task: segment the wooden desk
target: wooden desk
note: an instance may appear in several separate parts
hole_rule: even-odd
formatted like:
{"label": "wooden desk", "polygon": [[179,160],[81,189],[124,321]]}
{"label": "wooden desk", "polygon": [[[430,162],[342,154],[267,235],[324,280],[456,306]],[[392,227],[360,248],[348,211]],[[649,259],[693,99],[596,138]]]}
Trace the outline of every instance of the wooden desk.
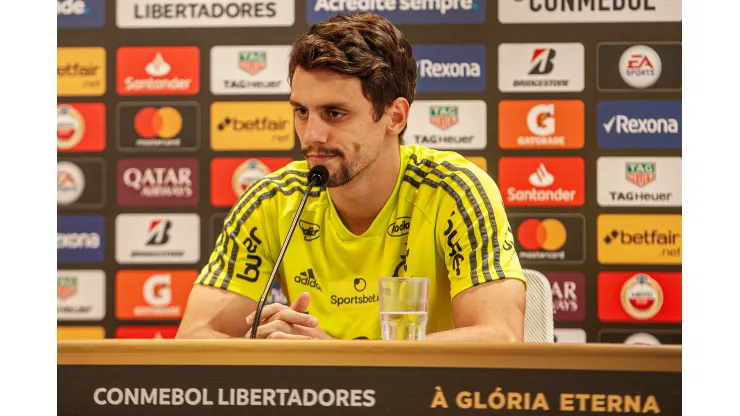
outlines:
{"label": "wooden desk", "polygon": [[226,340],[103,340],[99,341],[58,341],[58,415],[425,415],[488,414],[522,415],[599,414],[605,413],[681,415],[681,346],[640,346],[593,344],[574,345],[558,344],[549,345],[422,342],[342,341],[314,341],[306,342]]}

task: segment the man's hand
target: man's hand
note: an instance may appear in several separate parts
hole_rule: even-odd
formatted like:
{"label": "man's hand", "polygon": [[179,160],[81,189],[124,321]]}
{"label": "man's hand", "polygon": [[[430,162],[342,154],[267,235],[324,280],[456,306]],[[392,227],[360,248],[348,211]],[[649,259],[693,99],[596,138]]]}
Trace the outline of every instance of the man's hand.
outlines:
{"label": "man's hand", "polygon": [[[261,322],[257,330],[256,338],[271,339],[298,339],[302,340],[311,339],[333,339],[318,327],[318,319],[305,313],[308,307],[310,300],[310,294],[306,292],[300,294],[290,307],[277,303],[268,305],[263,308],[260,319]],[[250,338],[255,312],[246,317],[246,323],[250,326],[246,336]]]}

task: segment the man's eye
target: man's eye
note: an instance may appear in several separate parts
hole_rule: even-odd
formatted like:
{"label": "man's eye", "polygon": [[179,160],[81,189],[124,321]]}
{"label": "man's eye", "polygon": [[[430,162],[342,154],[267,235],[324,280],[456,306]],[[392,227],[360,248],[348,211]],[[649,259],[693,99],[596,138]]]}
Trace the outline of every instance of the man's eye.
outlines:
{"label": "man's eye", "polygon": [[295,111],[293,112],[297,112],[299,115],[304,116],[307,114],[307,110],[304,108],[297,108],[293,110]]}
{"label": "man's eye", "polygon": [[343,116],[345,114],[337,111],[329,111],[329,114],[331,118],[339,118]]}

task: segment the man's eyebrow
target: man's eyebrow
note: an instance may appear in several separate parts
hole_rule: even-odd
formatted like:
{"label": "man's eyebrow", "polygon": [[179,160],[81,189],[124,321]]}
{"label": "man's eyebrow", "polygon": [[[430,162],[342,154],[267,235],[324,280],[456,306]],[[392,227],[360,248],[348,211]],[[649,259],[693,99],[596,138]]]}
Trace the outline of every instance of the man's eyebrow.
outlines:
{"label": "man's eyebrow", "polygon": [[[319,107],[323,109],[342,108],[348,108],[351,106],[349,102],[338,101],[336,102],[332,102],[324,104],[323,104]],[[300,107],[304,108],[307,107],[303,105],[292,99],[290,99],[289,102],[293,107]]]}

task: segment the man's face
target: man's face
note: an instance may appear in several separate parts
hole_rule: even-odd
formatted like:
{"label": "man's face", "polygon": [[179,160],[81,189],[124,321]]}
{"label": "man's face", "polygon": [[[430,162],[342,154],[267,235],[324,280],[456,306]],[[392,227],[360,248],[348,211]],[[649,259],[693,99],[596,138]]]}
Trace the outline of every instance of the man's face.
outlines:
{"label": "man's face", "polygon": [[388,117],[384,115],[377,124],[373,119],[373,106],[362,94],[360,81],[356,78],[347,78],[329,71],[317,71],[307,72],[298,67],[293,75],[290,102],[294,109],[295,127],[301,143],[301,150],[310,167],[323,164],[329,171],[328,187],[338,187],[347,183],[377,160],[385,136]]}

